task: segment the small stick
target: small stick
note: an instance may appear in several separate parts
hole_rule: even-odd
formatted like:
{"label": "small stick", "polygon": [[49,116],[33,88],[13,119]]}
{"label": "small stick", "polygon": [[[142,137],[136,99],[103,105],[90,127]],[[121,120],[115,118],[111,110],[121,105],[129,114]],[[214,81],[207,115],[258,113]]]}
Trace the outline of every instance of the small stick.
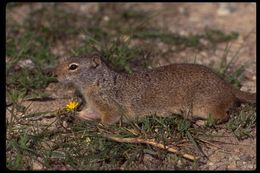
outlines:
{"label": "small stick", "polygon": [[156,143],[154,139],[150,139],[134,138],[121,138],[108,135],[104,135],[104,137],[108,138],[114,141],[124,143],[122,142],[129,143],[141,143],[148,144],[154,146],[158,148],[165,149],[168,151],[181,156],[182,157],[189,160],[194,161],[198,159],[200,157],[196,157],[192,155],[188,154],[183,154],[176,149],[159,143]]}
{"label": "small stick", "polygon": [[219,149],[221,149],[221,147],[215,144],[214,144],[211,142],[204,140],[205,139],[195,138],[199,140],[200,140],[200,141],[213,146]]}

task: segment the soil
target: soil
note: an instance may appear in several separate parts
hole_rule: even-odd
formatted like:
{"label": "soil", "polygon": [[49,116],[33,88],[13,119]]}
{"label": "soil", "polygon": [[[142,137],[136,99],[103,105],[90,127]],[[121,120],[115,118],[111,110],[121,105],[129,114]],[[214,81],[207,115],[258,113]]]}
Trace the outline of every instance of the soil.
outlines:
{"label": "soil", "polygon": [[[204,28],[207,26],[220,29],[228,33],[235,31],[239,33],[239,38],[233,41],[228,59],[231,59],[232,55],[239,51],[238,59],[235,63],[235,67],[245,63],[249,64],[246,69],[245,74],[245,80],[243,81],[241,90],[252,92],[256,91],[256,3],[149,3],[140,3],[136,4],[128,4],[137,9],[153,12],[159,14],[154,17],[154,22],[159,26],[174,32],[177,32],[183,35],[194,34],[203,32]],[[223,130],[221,130],[216,133],[228,135],[229,137],[218,139],[230,144],[219,143],[217,148],[202,148],[209,159],[203,164],[199,166],[198,170],[252,170],[256,169],[256,129],[251,133],[252,137],[239,141],[229,133]],[[196,54],[196,62],[202,64],[208,64],[212,61],[219,62],[226,44],[221,45],[218,51],[211,51],[195,52],[190,49],[177,53],[167,53],[169,47],[162,44],[157,46],[162,49],[166,49],[167,58],[160,58],[159,54],[153,61],[152,67],[171,63],[184,62],[193,62]],[[59,84],[51,84],[45,90],[56,98],[63,98],[67,94],[66,98],[48,102],[26,101],[24,105],[31,104],[30,112],[49,110],[51,108],[54,110],[64,106],[73,96],[73,90],[68,91]],[[84,14],[91,13],[97,9],[97,4],[79,3],[75,4],[69,3],[65,3],[66,7],[77,9]],[[28,15],[28,5],[22,5],[14,8],[15,13],[11,13],[6,15],[15,15],[18,21],[22,22],[25,16]],[[32,8],[38,8],[38,3]],[[63,49],[58,47],[56,50]],[[151,157],[148,154],[147,158]]]}

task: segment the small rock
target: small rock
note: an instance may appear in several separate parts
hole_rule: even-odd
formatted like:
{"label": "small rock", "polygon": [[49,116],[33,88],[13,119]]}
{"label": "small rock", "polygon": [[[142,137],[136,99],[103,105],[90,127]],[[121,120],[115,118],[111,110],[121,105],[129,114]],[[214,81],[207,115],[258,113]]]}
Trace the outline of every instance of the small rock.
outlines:
{"label": "small rock", "polygon": [[180,30],[179,33],[181,36],[187,36],[189,33],[188,32],[184,30]]}
{"label": "small rock", "polygon": [[229,157],[228,160],[229,161],[233,161],[235,159],[233,157]]}
{"label": "small rock", "polygon": [[208,164],[209,166],[213,166],[215,164],[213,162],[209,162]]}
{"label": "small rock", "polygon": [[234,152],[239,153],[241,151],[238,149],[234,149]]}
{"label": "small rock", "polygon": [[187,10],[183,7],[179,7],[178,11],[183,15],[187,13]]}
{"label": "small rock", "polygon": [[32,164],[32,170],[42,170],[43,169],[43,165],[36,161],[35,160]]}
{"label": "small rock", "polygon": [[150,162],[154,160],[154,158],[149,154],[144,154],[143,159],[144,162]]}
{"label": "small rock", "polygon": [[24,59],[26,60],[21,60],[16,64],[21,68],[27,68],[31,70],[31,69],[35,68],[35,64],[33,63],[31,59]]}
{"label": "small rock", "polygon": [[167,45],[165,43],[161,42],[158,43],[158,48],[163,52],[161,53],[166,53],[168,50]]}
{"label": "small rock", "polygon": [[251,169],[255,169],[255,166],[251,164],[250,164],[246,166],[248,167],[246,168]]}
{"label": "small rock", "polygon": [[130,38],[130,36],[126,35],[124,35],[120,37],[120,41],[121,40],[124,42],[128,42]]}
{"label": "small rock", "polygon": [[108,21],[111,19],[107,16],[105,16],[104,15],[103,20],[107,22]]}
{"label": "small rock", "polygon": [[222,164],[218,166],[217,169],[218,170],[226,170],[227,168],[228,167],[224,164]]}
{"label": "small rock", "polygon": [[237,166],[235,162],[231,162],[233,163],[229,164],[227,168],[230,169],[235,169]]}
{"label": "small rock", "polygon": [[181,167],[180,168],[184,165],[183,164],[181,160],[178,160],[177,163],[177,167]]}
{"label": "small rock", "polygon": [[240,157],[235,155],[234,158],[234,160],[240,160]]}
{"label": "small rock", "polygon": [[216,166],[209,166],[209,170],[216,170]]}
{"label": "small rock", "polygon": [[190,22],[197,22],[201,19],[199,17],[195,16],[191,16],[189,19]]}
{"label": "small rock", "polygon": [[215,156],[211,158],[210,161],[214,163],[216,163],[220,161],[220,158],[219,157],[214,155]]}
{"label": "small rock", "polygon": [[251,157],[248,155],[242,155],[240,158],[241,160],[247,162],[251,160]]}
{"label": "small rock", "polygon": [[79,35],[79,38],[83,40],[86,39],[86,35],[82,33],[82,34]]}
{"label": "small rock", "polygon": [[[99,8],[97,4],[93,3],[81,4],[81,3],[78,5],[75,5],[75,9],[79,10],[83,13],[88,13],[86,12],[92,13],[96,13],[97,12]],[[76,7],[78,6],[79,8]]]}
{"label": "small rock", "polygon": [[231,13],[235,12],[237,9],[237,5],[233,3],[220,3],[220,6],[217,12],[217,15],[221,16],[225,16],[230,14]]}
{"label": "small rock", "polygon": [[173,51],[177,50],[177,48],[174,44],[171,48],[172,52]]}
{"label": "small rock", "polygon": [[227,8],[226,8],[222,6],[224,5],[220,6],[220,7],[217,12],[217,15],[221,16],[225,16],[231,13],[230,12]]}
{"label": "small rock", "polygon": [[206,121],[201,120],[197,120],[196,123],[196,125],[200,126],[204,126],[206,122]]}
{"label": "small rock", "polygon": [[67,121],[63,121],[62,123],[63,127],[68,128],[68,122]]}

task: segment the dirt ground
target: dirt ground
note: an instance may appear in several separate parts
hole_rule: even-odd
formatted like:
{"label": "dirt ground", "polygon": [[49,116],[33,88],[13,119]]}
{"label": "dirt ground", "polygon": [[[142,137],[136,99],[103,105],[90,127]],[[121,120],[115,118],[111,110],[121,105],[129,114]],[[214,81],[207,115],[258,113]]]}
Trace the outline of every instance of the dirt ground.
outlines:
{"label": "dirt ground", "polygon": [[[256,92],[256,3],[153,3],[149,4],[143,3],[139,3],[134,5],[136,9],[141,9],[145,11],[151,11],[157,14],[154,18],[157,25],[163,28],[168,28],[170,31],[177,32],[183,35],[194,34],[202,32],[206,26],[218,28],[228,33],[234,31],[239,32],[239,38],[232,42],[232,47],[227,59],[239,51],[238,60],[234,63],[238,65],[245,63],[249,64],[245,72],[245,80],[243,81],[241,90],[252,92]],[[252,133],[252,137],[239,141],[230,134],[224,131],[218,131],[219,134],[229,135],[229,137],[219,139],[231,144],[218,144],[219,148],[202,148],[209,160],[198,168],[201,170],[221,170],[225,169],[234,170],[249,170],[256,169],[256,128]],[[175,53],[167,53],[168,47],[162,44],[157,46],[162,49],[165,49],[168,59],[162,59],[158,56],[153,61],[153,66],[159,66],[171,63],[184,62],[192,62],[196,54],[197,57],[196,62],[200,64],[208,64],[212,61],[220,61],[219,57],[223,54],[223,49],[227,46],[223,43],[222,48],[215,52],[208,51],[194,52],[188,48],[185,52]],[[64,92],[64,88],[59,84],[50,84],[46,89],[47,93],[54,97],[67,97],[64,99],[56,100],[48,103],[36,102],[25,102],[24,105],[33,104],[28,111],[43,111],[51,107],[54,110],[64,105],[73,95],[73,91]],[[88,14],[96,10],[96,4],[78,3],[77,4],[65,3],[66,7],[78,9],[80,12]],[[17,16],[17,20],[22,21],[28,10],[28,6],[22,6],[15,8],[16,12],[11,14]]]}

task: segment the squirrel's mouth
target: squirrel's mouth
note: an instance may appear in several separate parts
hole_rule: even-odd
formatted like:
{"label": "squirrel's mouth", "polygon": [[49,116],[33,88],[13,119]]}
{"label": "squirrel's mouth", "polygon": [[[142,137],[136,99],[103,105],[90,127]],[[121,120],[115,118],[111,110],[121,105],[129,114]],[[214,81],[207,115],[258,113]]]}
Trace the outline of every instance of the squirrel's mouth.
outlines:
{"label": "squirrel's mouth", "polygon": [[68,77],[64,77],[56,76],[56,79],[60,82],[66,84],[71,82],[66,78]]}

